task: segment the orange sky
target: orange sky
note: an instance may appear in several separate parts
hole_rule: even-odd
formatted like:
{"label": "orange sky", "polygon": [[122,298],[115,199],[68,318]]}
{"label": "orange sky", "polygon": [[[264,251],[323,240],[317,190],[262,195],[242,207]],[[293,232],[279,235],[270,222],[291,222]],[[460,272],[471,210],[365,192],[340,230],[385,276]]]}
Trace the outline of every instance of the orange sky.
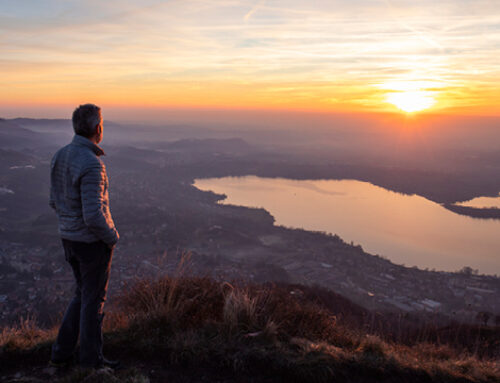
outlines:
{"label": "orange sky", "polygon": [[353,2],[337,0],[306,2],[296,0],[278,1],[198,0],[166,1],[43,1],[4,1],[0,5],[0,115],[5,116],[28,114],[47,107],[56,115],[66,116],[69,105],[92,101],[104,107],[159,108],[228,108],[313,110],[327,112],[391,112],[406,104],[414,105],[421,102],[429,113],[500,115],[500,15],[497,2],[484,0],[402,1],[382,1],[360,0]]}

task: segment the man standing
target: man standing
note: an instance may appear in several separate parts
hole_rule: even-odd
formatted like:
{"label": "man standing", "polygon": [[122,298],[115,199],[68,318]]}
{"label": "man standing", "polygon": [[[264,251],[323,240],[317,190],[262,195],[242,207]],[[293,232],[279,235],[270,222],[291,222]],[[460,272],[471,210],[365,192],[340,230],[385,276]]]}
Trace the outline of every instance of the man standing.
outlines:
{"label": "man standing", "polygon": [[113,251],[119,237],[109,210],[108,180],[105,166],[99,157],[105,153],[98,145],[103,137],[103,125],[100,108],[92,104],[80,105],[73,113],[72,120],[75,135],[71,143],[57,151],[51,162],[51,175],[50,206],[55,209],[59,220],[59,231],[62,241],[66,259],[72,267],[76,282],[75,295],[67,307],[56,341],[52,347],[51,364],[59,366],[68,364],[72,359],[79,335],[80,337],[80,363],[82,367],[98,368],[107,366],[113,368],[118,366],[118,362],[105,360],[102,353],[102,332],[103,308],[106,296]]}

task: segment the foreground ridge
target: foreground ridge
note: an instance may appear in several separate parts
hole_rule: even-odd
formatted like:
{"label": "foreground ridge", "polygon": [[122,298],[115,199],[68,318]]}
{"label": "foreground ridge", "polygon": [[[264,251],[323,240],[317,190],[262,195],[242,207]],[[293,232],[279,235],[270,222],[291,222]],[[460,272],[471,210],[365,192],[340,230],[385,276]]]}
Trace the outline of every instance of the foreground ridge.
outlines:
{"label": "foreground ridge", "polygon": [[0,381],[103,382],[333,382],[498,382],[500,378],[498,327],[486,328],[464,326],[440,328],[414,323],[413,319],[371,313],[337,294],[320,288],[297,285],[227,283],[208,278],[182,276],[143,280],[130,287],[117,299],[105,320],[105,353],[121,360],[130,368],[114,373],[107,370],[92,372],[73,367],[62,370],[47,367],[50,345],[55,335],[55,329],[43,330],[38,328],[33,320],[24,320],[16,327],[3,329],[0,338]]}

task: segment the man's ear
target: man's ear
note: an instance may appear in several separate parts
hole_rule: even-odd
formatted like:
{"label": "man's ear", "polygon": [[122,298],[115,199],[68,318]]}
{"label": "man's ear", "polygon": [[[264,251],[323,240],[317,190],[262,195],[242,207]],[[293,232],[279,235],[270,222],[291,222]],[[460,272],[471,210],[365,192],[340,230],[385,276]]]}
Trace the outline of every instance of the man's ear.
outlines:
{"label": "man's ear", "polygon": [[102,125],[100,124],[99,123],[96,127],[96,134],[100,136],[102,133]]}

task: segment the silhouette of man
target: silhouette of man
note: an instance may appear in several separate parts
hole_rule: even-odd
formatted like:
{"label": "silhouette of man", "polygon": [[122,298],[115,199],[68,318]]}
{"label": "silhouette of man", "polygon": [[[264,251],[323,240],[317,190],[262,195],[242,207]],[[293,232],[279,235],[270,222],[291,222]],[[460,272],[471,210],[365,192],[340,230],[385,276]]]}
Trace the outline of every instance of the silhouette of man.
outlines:
{"label": "silhouette of man", "polygon": [[113,249],[119,238],[109,209],[108,180],[106,169],[100,158],[105,152],[98,146],[103,136],[103,125],[100,108],[92,104],[80,105],[73,113],[72,120],[75,135],[71,143],[57,151],[51,162],[51,173],[50,206],[55,209],[59,220],[59,230],[66,259],[72,267],[76,283],[75,295],[67,307],[56,341],[52,348],[51,365],[61,366],[69,364],[72,360],[79,335],[80,337],[80,363],[81,367],[99,368],[105,366],[115,368],[119,362],[106,360],[102,352],[102,330],[103,310],[109,278]]}

